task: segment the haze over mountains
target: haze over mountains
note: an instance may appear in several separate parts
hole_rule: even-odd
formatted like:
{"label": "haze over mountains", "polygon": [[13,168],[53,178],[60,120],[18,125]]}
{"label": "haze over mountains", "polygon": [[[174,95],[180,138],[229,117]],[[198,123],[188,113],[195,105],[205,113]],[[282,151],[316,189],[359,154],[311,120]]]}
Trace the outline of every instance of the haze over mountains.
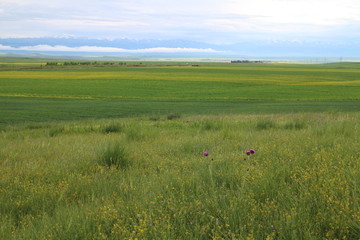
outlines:
{"label": "haze over mountains", "polygon": [[37,38],[0,38],[0,51],[3,56],[25,55],[40,56],[44,55],[51,56],[105,56],[129,59],[134,58],[142,59],[153,58],[221,58],[225,59],[244,58],[282,58],[286,59],[303,58],[312,58],[353,59],[360,59],[360,43],[355,41],[350,41],[345,44],[334,41],[291,41],[261,40],[245,41],[232,44],[212,44],[204,42],[185,40],[133,39],[124,38],[120,39],[99,39],[68,37],[39,37]]}

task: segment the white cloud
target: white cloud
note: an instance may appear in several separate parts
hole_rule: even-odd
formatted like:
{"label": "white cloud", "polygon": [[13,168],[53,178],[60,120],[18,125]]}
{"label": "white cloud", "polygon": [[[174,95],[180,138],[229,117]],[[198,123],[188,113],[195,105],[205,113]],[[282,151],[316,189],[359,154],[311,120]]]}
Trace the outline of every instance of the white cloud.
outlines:
{"label": "white cloud", "polygon": [[46,45],[26,46],[17,48],[0,44],[0,50],[37,51],[42,51],[65,52],[93,52],[116,53],[189,53],[193,52],[200,53],[213,53],[220,52],[213,49],[207,48],[177,48],[159,47],[155,48],[135,49],[128,49],[109,47],[86,46],[76,47],[61,46],[61,45],[54,46]]}
{"label": "white cloud", "polygon": [[123,37],[140,39],[145,38],[178,39],[196,40],[210,42],[220,42],[231,39],[232,42],[240,41],[249,36],[265,38],[268,34],[281,38],[285,36],[292,38],[294,33],[303,38],[325,35],[336,36],[340,33],[353,36],[358,33],[346,31],[351,25],[353,29],[360,28],[360,0],[195,0],[136,0],[106,0],[102,1],[94,0],[0,0],[0,37],[17,36],[55,36],[67,34],[80,37],[103,38],[118,38]]}
{"label": "white cloud", "polygon": [[[52,19],[54,20],[49,20],[48,24],[50,23],[56,25],[64,27],[64,26],[68,25],[71,27],[80,27],[78,26],[87,27],[113,27],[134,26],[146,26],[150,25],[144,22],[136,21],[118,21],[104,20],[98,19],[100,20],[94,19]],[[34,21],[37,21],[42,24],[44,24],[42,19],[38,19]]]}
{"label": "white cloud", "polygon": [[334,26],[329,23],[321,25],[319,24],[288,22],[279,23],[275,24],[270,20],[266,17],[252,17],[247,19],[241,18],[237,18],[229,19],[231,18],[226,18],[208,19],[207,25],[218,31],[223,32],[235,32],[258,33],[268,34],[271,33],[296,33],[317,34],[321,33],[330,29]]}
{"label": "white cloud", "polygon": [[225,13],[244,15],[266,17],[268,22],[273,23],[298,23],[307,24],[324,25],[343,24],[345,19],[350,20],[359,20],[360,14],[360,2],[356,0],[278,0],[255,0],[249,1],[229,0],[224,2],[221,11]]}

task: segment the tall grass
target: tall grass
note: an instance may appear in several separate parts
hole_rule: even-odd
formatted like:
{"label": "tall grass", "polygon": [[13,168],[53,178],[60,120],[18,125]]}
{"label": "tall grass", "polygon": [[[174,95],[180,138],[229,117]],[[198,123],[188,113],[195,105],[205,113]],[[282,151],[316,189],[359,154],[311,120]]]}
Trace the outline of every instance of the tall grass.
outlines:
{"label": "tall grass", "polygon": [[121,124],[114,122],[111,123],[103,127],[103,132],[106,133],[112,133],[121,132],[123,128],[123,126]]}
{"label": "tall grass", "polygon": [[104,166],[108,168],[113,167],[115,167],[124,170],[131,166],[131,161],[129,158],[123,143],[117,141],[115,142],[108,143],[100,153],[99,156],[99,164]]}
{"label": "tall grass", "polygon": [[[43,125],[34,127],[24,126],[5,127],[0,133],[0,163],[1,167],[0,184],[0,239],[237,239],[357,239],[360,233],[359,217],[360,153],[360,114],[324,113],[315,114],[235,115],[229,116],[185,117],[169,120],[165,116],[156,121],[145,118],[121,120],[122,130],[104,134],[104,126],[121,124],[116,120],[104,120]],[[49,135],[49,130],[58,128],[64,130],[54,136]],[[271,121],[274,127],[258,127],[267,121]],[[248,156],[244,153],[253,147],[257,153]],[[205,150],[210,155],[204,156]]]}

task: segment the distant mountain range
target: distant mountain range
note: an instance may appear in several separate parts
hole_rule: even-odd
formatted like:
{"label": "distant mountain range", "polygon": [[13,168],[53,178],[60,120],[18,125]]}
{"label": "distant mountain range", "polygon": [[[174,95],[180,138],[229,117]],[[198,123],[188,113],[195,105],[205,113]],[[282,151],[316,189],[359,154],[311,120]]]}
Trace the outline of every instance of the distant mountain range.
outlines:
{"label": "distant mountain range", "polygon": [[4,55],[8,55],[59,56],[93,56],[112,57],[128,59],[157,58],[220,58],[233,59],[256,58],[331,58],[340,59],[345,58],[360,59],[360,42],[344,44],[317,42],[283,41],[246,41],[234,44],[213,44],[201,42],[182,40],[164,40],[144,39],[140,40],[128,39],[92,39],[68,37],[64,38],[46,37],[42,38],[0,38],[0,52]]}

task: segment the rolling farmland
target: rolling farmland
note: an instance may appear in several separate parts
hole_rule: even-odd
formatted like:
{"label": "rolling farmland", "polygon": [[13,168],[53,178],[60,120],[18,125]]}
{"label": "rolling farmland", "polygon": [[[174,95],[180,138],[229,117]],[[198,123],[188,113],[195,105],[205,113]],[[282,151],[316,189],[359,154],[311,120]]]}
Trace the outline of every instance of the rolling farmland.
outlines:
{"label": "rolling farmland", "polygon": [[360,172],[360,144],[359,63],[346,63],[315,65],[291,64],[161,63],[157,62],[117,64],[109,66],[101,63],[89,66],[50,65],[27,60],[10,59],[0,64],[0,239],[115,239],[305,239],[357,239],[360,235]]}
{"label": "rolling farmland", "polygon": [[114,67],[104,66],[70,66],[42,67],[8,63],[2,65],[0,79],[0,111],[4,113],[0,120],[2,124],[14,121],[46,121],[47,116],[52,120],[68,120],[86,118],[126,117],[154,114],[166,114],[175,112],[185,114],[201,114],[295,112],[339,111],[359,111],[360,79],[360,64],[332,64],[316,65],[294,64],[210,64],[203,63],[195,65],[189,64],[165,64],[161,65],[148,63]]}

